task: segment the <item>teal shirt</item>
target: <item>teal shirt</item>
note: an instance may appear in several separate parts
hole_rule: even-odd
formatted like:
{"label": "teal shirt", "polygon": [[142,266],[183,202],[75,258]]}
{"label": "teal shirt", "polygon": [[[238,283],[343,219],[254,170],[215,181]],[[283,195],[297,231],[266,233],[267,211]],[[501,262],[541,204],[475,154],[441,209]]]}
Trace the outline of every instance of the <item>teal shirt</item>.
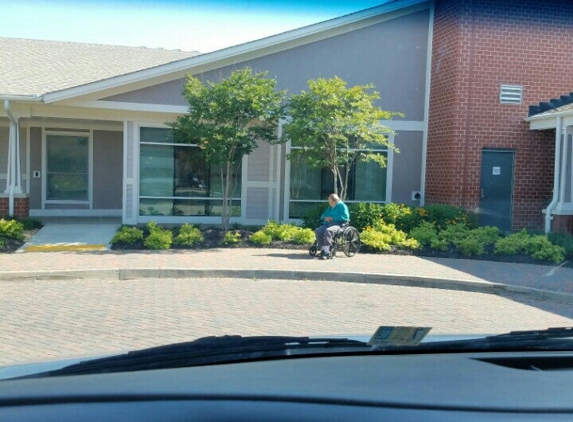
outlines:
{"label": "teal shirt", "polygon": [[321,220],[325,225],[328,222],[324,221],[325,217],[333,217],[333,222],[338,223],[349,221],[350,217],[349,216],[349,212],[347,207],[341,200],[333,207],[329,207],[323,212],[321,216]]}

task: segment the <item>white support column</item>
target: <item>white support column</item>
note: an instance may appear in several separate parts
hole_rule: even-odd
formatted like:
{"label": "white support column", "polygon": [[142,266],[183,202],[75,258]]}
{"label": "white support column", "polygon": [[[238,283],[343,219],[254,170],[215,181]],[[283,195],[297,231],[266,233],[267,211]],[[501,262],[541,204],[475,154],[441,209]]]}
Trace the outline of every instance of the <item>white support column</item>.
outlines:
{"label": "white support column", "polygon": [[7,182],[5,194],[6,192],[9,196],[8,214],[12,217],[15,213],[14,195],[22,193],[21,186],[19,135],[19,126],[18,119],[14,116],[10,107],[10,102],[7,100],[4,101],[4,108],[10,121],[9,134],[9,144],[7,168]]}
{"label": "white support column", "polygon": [[547,206],[546,210],[545,221],[545,234],[549,233],[551,229],[552,212],[558,202],[559,198],[560,167],[561,147],[563,135],[562,124],[562,118],[558,115],[556,122],[555,148],[554,165],[554,174],[553,191],[553,195],[551,203]]}

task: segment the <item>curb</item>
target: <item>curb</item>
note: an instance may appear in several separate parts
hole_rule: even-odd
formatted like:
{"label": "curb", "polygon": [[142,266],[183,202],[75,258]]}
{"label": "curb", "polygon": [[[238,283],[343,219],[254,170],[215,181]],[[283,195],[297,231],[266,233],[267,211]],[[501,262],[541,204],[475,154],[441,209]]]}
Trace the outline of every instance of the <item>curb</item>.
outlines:
{"label": "curb", "polygon": [[0,281],[39,281],[85,279],[98,279],[129,280],[145,278],[232,278],[265,279],[306,280],[345,282],[402,286],[464,291],[498,295],[509,294],[516,294],[525,296],[531,299],[544,300],[565,304],[573,304],[573,295],[569,294],[528,287],[492,282],[436,278],[394,274],[356,273],[344,273],[325,271],[297,270],[215,269],[139,268],[134,269],[74,270],[24,271],[0,272]]}

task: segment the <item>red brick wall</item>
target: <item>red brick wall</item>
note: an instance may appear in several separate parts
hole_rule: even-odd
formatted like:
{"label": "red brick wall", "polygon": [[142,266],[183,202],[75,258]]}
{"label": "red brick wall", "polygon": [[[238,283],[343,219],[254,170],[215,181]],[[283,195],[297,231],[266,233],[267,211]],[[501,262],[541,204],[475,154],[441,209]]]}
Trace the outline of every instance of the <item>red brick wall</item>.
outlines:
{"label": "red brick wall", "polygon": [[[558,0],[539,1],[535,0],[437,0],[435,7],[426,181],[426,203],[450,203],[476,211],[479,207],[482,148],[501,148],[514,149],[516,153],[513,214],[514,229],[525,227],[542,227],[543,217],[541,211],[551,199],[553,177],[554,131],[530,131],[528,123],[523,120],[527,115],[529,105],[555,98],[573,91],[573,67],[571,63],[573,48],[573,2]],[[499,104],[500,84],[523,85],[523,105]]]}
{"label": "red brick wall", "polygon": [[[20,217],[29,217],[29,198],[14,198],[14,210],[15,216]],[[0,217],[8,216],[9,208],[9,198],[0,198]]]}

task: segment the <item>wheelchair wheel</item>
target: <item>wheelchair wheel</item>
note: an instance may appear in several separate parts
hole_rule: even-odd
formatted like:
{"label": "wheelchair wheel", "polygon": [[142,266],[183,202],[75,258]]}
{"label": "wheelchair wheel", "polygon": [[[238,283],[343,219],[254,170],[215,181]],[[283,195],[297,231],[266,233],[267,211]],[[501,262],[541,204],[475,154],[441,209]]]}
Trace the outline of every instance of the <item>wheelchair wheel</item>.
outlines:
{"label": "wheelchair wheel", "polygon": [[348,227],[344,232],[342,236],[342,245],[343,251],[347,257],[351,257],[355,255],[359,250],[361,245],[360,238],[358,231],[353,227]]}
{"label": "wheelchair wheel", "polygon": [[316,241],[309,249],[309,255],[312,256],[317,256],[319,253],[318,243],[317,245]]}

